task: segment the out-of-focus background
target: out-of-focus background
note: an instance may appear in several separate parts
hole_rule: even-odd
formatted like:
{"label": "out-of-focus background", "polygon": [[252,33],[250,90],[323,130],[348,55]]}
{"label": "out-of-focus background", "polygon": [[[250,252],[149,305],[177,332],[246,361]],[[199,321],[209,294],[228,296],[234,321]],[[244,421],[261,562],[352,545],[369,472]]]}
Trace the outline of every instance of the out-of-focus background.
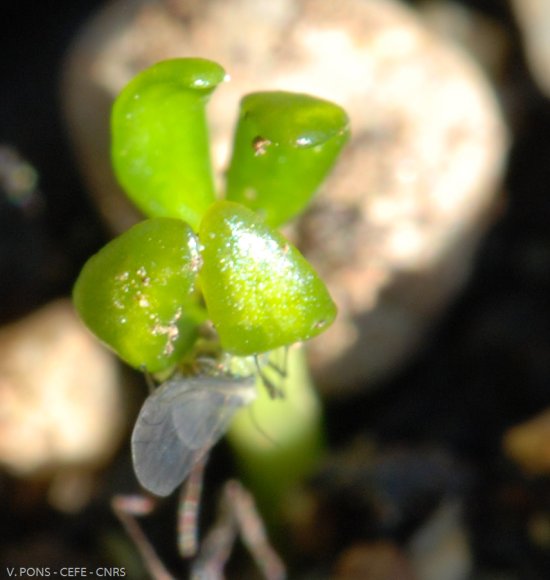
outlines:
{"label": "out-of-focus background", "polygon": [[[179,54],[217,58],[232,75],[232,82],[211,104],[215,168],[223,170],[238,96],[255,88],[287,88],[319,94],[343,104],[350,113],[354,138],[312,211],[288,231],[324,276],[341,309],[338,324],[310,349],[310,361],[324,401],[330,455],[301,493],[303,509],[287,523],[292,546],[284,553],[294,578],[338,578],[446,580],[532,580],[550,578],[550,163],[550,7],[542,0],[341,1],[129,1],[58,0],[53,3],[3,0],[0,10],[0,398],[0,577],[7,577],[7,567],[124,567],[130,578],[148,577],[109,505],[113,494],[137,491],[128,449],[129,431],[145,389],[140,377],[123,367],[80,326],[68,299],[74,280],[86,258],[137,218],[119,196],[106,166],[109,100],[134,72],[158,59]],[[175,500],[168,500],[144,526],[175,577],[187,577],[175,547]],[[210,522],[220,484],[236,472],[224,443],[213,452],[205,495],[204,526]],[[239,548],[227,577],[257,577],[248,557]]]}

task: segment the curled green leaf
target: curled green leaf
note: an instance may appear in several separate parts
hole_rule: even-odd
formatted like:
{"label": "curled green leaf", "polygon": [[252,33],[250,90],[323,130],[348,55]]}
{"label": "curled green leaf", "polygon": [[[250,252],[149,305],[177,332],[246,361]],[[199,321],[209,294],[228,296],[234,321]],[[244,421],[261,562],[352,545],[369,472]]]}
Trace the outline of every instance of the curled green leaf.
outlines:
{"label": "curled green leaf", "polygon": [[106,245],[85,264],[74,287],[73,299],[79,315],[94,334],[113,349],[120,357],[133,367],[150,372],[159,372],[177,363],[195,344],[198,326],[204,319],[204,312],[200,305],[196,282],[201,263],[198,240],[189,225],[178,219],[155,218],[141,222]]}
{"label": "curled green leaf", "polygon": [[196,230],[204,212],[215,199],[205,109],[209,96],[226,75],[221,66],[209,60],[197,58],[181,58],[161,62],[147,69],[134,78],[123,90],[114,103],[111,119],[112,142],[111,151],[113,165],[117,179],[130,198],[145,215],[152,217],[178,217],[186,221]]}
{"label": "curled green leaf", "polygon": [[209,209],[201,223],[199,234],[202,246],[203,265],[199,277],[209,316],[215,326],[224,349],[233,354],[244,356],[262,353],[309,339],[323,332],[332,322],[336,314],[336,308],[324,284],[299,251],[279,233],[266,225],[260,217],[248,208],[234,202],[218,201]]}
{"label": "curled green leaf", "polygon": [[241,203],[263,216],[267,224],[274,227],[281,225],[302,211],[333,166],[342,148],[349,137],[349,120],[344,110],[334,103],[304,94],[277,91],[252,93],[242,99],[239,119],[234,144],[233,153],[227,176],[227,199]]}

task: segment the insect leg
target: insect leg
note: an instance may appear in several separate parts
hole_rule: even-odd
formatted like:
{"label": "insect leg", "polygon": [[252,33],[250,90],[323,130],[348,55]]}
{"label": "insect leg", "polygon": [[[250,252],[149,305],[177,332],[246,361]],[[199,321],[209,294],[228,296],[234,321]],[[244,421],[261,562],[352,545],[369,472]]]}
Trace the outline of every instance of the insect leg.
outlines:
{"label": "insect leg", "polygon": [[[286,379],[288,374],[288,358],[289,348],[289,346],[282,347],[283,352],[282,354],[283,358],[281,366],[277,360],[277,362],[273,361],[271,357],[269,357],[266,363],[268,367],[272,369],[278,374],[281,379]],[[272,353],[280,354],[281,350],[282,349],[278,349]],[[276,357],[280,359],[280,356]]]}
{"label": "insect leg", "polygon": [[258,356],[254,356],[254,360],[256,368],[258,375],[261,379],[263,384],[266,388],[271,399],[280,398],[284,398],[284,394],[282,390],[278,387],[275,384],[266,374],[259,363]]}
{"label": "insect leg", "polygon": [[132,496],[125,496],[117,495],[112,498],[111,503],[112,510],[119,520],[139,552],[147,569],[154,580],[176,580],[165,567],[137,521],[135,516],[142,516],[150,514],[155,506],[155,501],[150,497],[138,495]]}
{"label": "insect leg", "polygon": [[237,528],[231,508],[223,498],[221,503],[218,517],[214,525],[202,542],[199,555],[192,565],[191,580],[200,580],[207,578],[210,580],[224,580],[224,568],[231,554],[232,549],[237,536]]}
{"label": "insect leg", "polygon": [[232,509],[243,541],[267,580],[284,580],[286,576],[286,570],[284,564],[269,542],[265,528],[260,516],[257,511],[253,497],[237,480],[230,480],[225,487],[225,497],[228,504]]}
{"label": "insect leg", "polygon": [[209,455],[205,455],[194,465],[187,480],[186,484],[182,486],[181,491],[178,512],[178,546],[180,554],[185,558],[196,555],[198,544],[198,518],[205,466]]}

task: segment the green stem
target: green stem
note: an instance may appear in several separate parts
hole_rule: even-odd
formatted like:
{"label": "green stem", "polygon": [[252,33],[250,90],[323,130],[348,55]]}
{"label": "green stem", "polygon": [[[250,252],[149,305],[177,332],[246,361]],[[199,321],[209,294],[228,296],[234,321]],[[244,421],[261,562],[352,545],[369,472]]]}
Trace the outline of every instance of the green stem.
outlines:
{"label": "green stem", "polygon": [[269,368],[264,370],[277,386],[282,382],[285,398],[271,399],[260,377],[258,381],[258,397],[252,406],[239,412],[232,424],[228,437],[245,481],[253,493],[264,518],[274,525],[280,519],[283,500],[288,493],[309,474],[323,454],[324,446],[321,405],[307,370],[303,348],[293,348],[289,351],[287,373],[284,380]]}

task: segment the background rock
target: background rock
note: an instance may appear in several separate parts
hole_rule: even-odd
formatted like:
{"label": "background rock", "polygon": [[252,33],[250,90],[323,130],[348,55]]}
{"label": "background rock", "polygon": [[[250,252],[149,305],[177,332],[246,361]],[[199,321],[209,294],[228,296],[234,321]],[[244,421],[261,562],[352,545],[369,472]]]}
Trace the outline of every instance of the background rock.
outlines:
{"label": "background rock", "polygon": [[126,418],[123,406],[119,374],[114,357],[90,334],[77,317],[69,300],[62,300],[53,303],[17,322],[0,329],[0,467],[13,476],[28,480],[46,480],[55,483],[51,497],[60,507],[69,508],[69,503],[76,500],[78,504],[87,499],[87,494],[79,495],[79,482],[84,488],[86,476],[107,464],[119,446]]}
{"label": "background rock", "polygon": [[307,92],[337,101],[350,113],[353,139],[310,212],[294,227],[292,235],[323,276],[339,306],[339,318],[332,328],[310,346],[310,358],[316,378],[326,392],[341,393],[378,381],[400,366],[416,350],[428,328],[465,282],[479,240],[491,220],[506,150],[506,133],[493,93],[477,67],[460,51],[434,35],[405,6],[391,0],[335,2],[306,0],[302,2],[245,0],[169,1],[118,0],[106,8],[82,33],[68,60],[64,88],[69,123],[82,167],[102,215],[115,233],[123,230],[139,218],[113,182],[108,155],[108,114],[113,97],[136,72],[159,59],[176,56],[203,56],[223,63],[233,80],[217,90],[210,107],[215,168],[220,176],[229,155],[231,133],[241,95],[254,90],[283,89]]}
{"label": "background rock", "polygon": [[516,462],[527,472],[531,474],[546,475],[550,473],[550,410],[547,409],[542,412],[522,423],[511,427],[506,433],[503,440],[504,451],[510,458]]}
{"label": "background rock", "polygon": [[524,50],[532,73],[541,90],[550,97],[550,6],[546,0],[511,0],[511,5],[515,12],[518,24],[523,34]]}

